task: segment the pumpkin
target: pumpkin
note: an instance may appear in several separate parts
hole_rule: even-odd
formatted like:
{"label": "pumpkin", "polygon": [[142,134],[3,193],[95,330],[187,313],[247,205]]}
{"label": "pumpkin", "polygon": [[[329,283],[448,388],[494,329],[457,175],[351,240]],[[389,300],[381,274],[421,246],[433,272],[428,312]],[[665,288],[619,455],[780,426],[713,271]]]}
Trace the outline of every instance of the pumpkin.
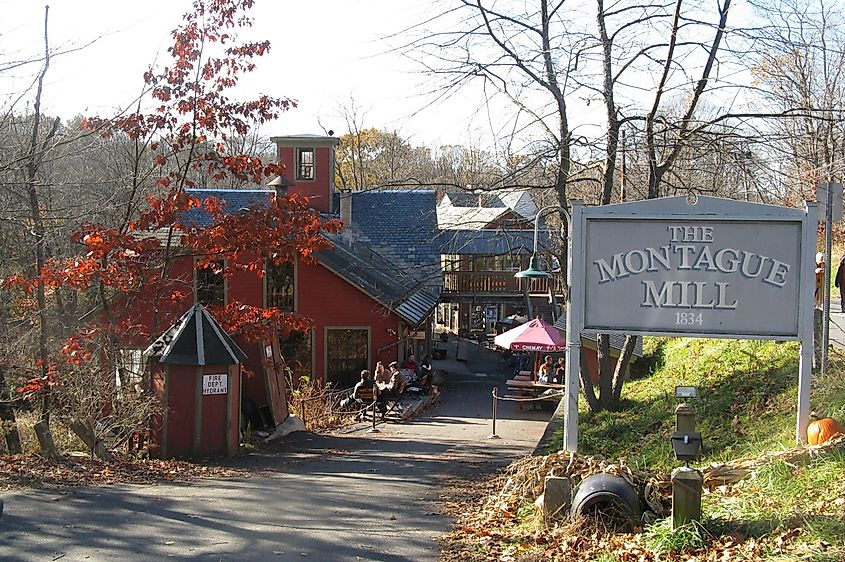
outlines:
{"label": "pumpkin", "polygon": [[832,437],[838,434],[845,433],[845,428],[836,420],[832,418],[824,418],[820,419],[814,418],[808,426],[807,433],[808,443],[811,445],[822,445]]}

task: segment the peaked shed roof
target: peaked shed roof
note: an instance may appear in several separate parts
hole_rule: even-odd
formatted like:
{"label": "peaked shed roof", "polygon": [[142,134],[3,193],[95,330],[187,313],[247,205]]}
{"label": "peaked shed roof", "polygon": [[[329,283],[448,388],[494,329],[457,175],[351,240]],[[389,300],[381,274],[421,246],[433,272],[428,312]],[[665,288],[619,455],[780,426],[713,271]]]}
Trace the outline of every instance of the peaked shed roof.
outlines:
{"label": "peaked shed roof", "polygon": [[241,350],[201,304],[195,304],[178,320],[144,351],[145,355],[158,357],[159,363],[189,365],[226,365],[237,364],[246,359],[245,353]]}

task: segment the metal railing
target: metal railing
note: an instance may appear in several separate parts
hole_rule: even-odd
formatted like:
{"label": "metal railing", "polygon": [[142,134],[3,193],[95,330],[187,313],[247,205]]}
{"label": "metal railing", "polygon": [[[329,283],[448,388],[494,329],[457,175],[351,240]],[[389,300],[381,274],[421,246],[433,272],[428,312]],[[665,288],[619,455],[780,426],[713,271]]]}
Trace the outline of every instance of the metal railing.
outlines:
{"label": "metal railing", "polygon": [[492,392],[492,434],[487,438],[494,439],[502,438],[496,433],[497,411],[497,405],[498,401],[507,401],[520,403],[520,408],[522,403],[535,403],[544,401],[557,400],[562,399],[564,395],[563,391],[546,394],[539,396],[521,398],[498,396],[498,387],[493,387]]}
{"label": "metal railing", "polygon": [[[376,401],[366,404],[356,404],[357,407],[344,407],[340,405],[343,401],[352,397],[354,387],[346,389],[327,391],[317,395],[298,399],[300,417],[306,429],[323,429],[343,425],[350,419],[364,419],[369,411],[372,417],[372,425],[371,432],[376,432]],[[327,423],[317,423],[327,419]]]}

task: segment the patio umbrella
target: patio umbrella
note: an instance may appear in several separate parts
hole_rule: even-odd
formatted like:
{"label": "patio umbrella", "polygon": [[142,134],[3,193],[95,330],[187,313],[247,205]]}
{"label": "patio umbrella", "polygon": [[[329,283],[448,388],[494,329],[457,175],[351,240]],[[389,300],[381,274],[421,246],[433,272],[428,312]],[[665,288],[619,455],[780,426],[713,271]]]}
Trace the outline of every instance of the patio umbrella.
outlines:
{"label": "patio umbrella", "polygon": [[498,321],[499,326],[504,329],[509,329],[522,324],[528,322],[528,317],[522,316],[516,314],[512,314]]}
{"label": "patio umbrella", "polygon": [[559,352],[565,350],[565,342],[557,328],[541,319],[537,318],[507,331],[495,337],[494,343],[499,346],[514,351],[555,352]]}

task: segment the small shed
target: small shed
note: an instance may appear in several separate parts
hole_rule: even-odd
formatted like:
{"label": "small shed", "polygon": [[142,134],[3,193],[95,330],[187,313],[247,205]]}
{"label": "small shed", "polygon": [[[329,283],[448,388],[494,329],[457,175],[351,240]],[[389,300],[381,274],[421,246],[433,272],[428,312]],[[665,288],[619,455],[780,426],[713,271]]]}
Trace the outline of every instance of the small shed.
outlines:
{"label": "small shed", "polygon": [[242,363],[247,357],[202,305],[196,304],[149,346],[145,352],[150,364],[152,390],[162,403],[161,415],[153,419],[150,448],[151,455],[159,458],[222,455],[232,456],[237,452],[239,439]]}

